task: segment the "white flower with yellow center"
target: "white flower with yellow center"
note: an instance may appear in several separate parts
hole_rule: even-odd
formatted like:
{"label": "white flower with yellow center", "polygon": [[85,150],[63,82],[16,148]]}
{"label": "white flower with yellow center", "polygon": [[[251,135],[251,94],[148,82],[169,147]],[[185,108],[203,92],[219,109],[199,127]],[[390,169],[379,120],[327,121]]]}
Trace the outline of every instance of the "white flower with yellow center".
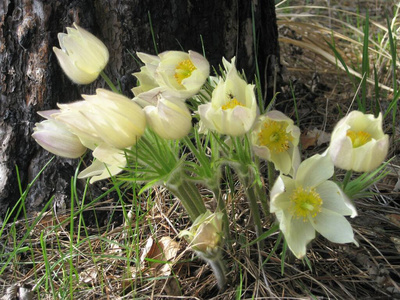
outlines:
{"label": "white flower with yellow center", "polygon": [[254,85],[248,84],[239,76],[235,66],[235,59],[233,59],[225,79],[220,79],[215,89],[213,90],[211,102],[199,106],[198,111],[201,121],[201,127],[231,136],[239,136],[248,132],[253,125],[257,114],[257,105],[254,90]]}
{"label": "white flower with yellow center", "polygon": [[186,99],[191,97],[197,94],[209,76],[210,67],[208,61],[199,53],[192,51],[187,52],[177,51],[166,51],[156,56],[150,55],[143,53],[137,53],[138,57],[146,64],[141,69],[141,71],[133,74],[139,81],[140,85],[132,89],[133,93],[138,97],[141,93],[149,91],[154,88],[160,87],[171,95],[177,98]]}
{"label": "white flower with yellow center", "polygon": [[347,197],[335,182],[327,180],[333,175],[334,167],[332,162],[326,152],[324,155],[315,155],[308,159],[302,162],[298,168],[294,179],[284,175],[280,175],[276,181],[271,191],[271,196],[270,211],[275,214],[279,222],[280,229],[284,235],[290,249],[296,257],[301,258],[306,254],[306,247],[309,242],[314,239],[316,235],[316,231],[329,240],[336,243],[347,243],[352,242],[356,243],[351,225],[344,216],[348,216],[355,217],[357,214],[355,208]]}
{"label": "white flower with yellow center", "polygon": [[58,37],[61,49],[54,47],[52,48],[63,70],[70,79],[76,83],[81,84],[88,84],[94,81],[105,67],[109,59],[109,54],[108,50],[102,41],[89,32],[80,27],[74,23],[74,28],[67,27],[67,34],[59,32]]}
{"label": "white flower with yellow center", "polygon": [[384,160],[387,155],[389,146],[389,136],[384,133],[382,127],[382,117],[381,113],[376,119],[372,114],[364,114],[359,111],[353,111],[340,120],[334,129],[331,138],[329,150],[330,155],[335,165],[342,169],[360,172],[368,172],[377,168]]}
{"label": "white flower with yellow center", "polygon": [[254,126],[251,135],[254,153],[265,160],[273,162],[275,166],[275,168],[285,174],[293,174],[300,163],[300,154],[298,148],[300,134],[300,130],[289,117],[278,111],[271,111],[259,117]]}

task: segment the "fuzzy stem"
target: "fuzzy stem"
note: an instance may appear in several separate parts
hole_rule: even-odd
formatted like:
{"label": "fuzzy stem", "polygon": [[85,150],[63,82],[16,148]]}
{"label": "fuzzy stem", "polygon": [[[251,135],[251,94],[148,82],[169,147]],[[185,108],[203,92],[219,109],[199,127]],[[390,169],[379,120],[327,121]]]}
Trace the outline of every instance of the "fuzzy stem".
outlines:
{"label": "fuzzy stem", "polygon": [[212,258],[206,258],[202,252],[198,252],[196,251],[199,257],[203,258],[210,266],[212,268],[215,278],[216,276],[218,286],[220,291],[221,292],[225,290],[226,286],[226,271],[224,263],[222,259],[219,254],[216,257]]}

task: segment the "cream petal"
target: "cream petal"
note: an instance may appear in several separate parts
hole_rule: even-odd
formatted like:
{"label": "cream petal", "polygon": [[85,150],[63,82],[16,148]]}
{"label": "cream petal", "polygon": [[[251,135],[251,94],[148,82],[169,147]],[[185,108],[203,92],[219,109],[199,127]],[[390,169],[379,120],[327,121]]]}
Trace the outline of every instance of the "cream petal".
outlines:
{"label": "cream petal", "polygon": [[354,238],[354,234],[351,225],[345,217],[332,211],[322,208],[322,211],[314,218],[310,218],[310,222],[315,229],[317,231],[326,238],[331,241],[337,243],[344,243],[355,242]]}
{"label": "cream petal", "polygon": [[346,203],[344,198],[345,196],[337,184],[331,181],[326,181],[316,187],[316,191],[320,196],[323,201],[322,208],[335,212],[342,215],[352,215],[353,211]]}
{"label": "cream petal", "polygon": [[296,181],[299,185],[306,187],[313,187],[317,186],[328,179],[332,176],[334,171],[334,167],[332,162],[328,154],[322,155],[317,154],[303,161],[300,165],[295,175]]}
{"label": "cream petal", "polygon": [[301,258],[305,256],[306,252],[306,248],[307,244],[315,238],[315,230],[309,222],[305,222],[302,218],[293,218],[290,225],[291,227],[284,231],[281,229],[284,235],[288,245],[290,249],[297,258]]}

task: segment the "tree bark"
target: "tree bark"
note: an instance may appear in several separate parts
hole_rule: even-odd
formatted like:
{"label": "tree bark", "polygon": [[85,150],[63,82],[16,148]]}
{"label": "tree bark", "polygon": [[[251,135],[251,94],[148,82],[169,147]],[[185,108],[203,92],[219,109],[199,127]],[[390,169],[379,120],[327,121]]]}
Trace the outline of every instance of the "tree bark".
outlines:
{"label": "tree bark", "polygon": [[[88,86],[80,86],[72,83],[63,73],[52,50],[53,45],[58,47],[57,32],[63,32],[75,22],[101,39],[109,49],[110,61],[105,71],[112,78],[120,84],[125,95],[132,97],[130,89],[135,85],[135,79],[131,74],[141,67],[130,54],[139,51],[155,54],[167,50],[194,50],[204,54],[213,66],[217,68],[223,56],[229,60],[236,55],[239,69],[243,69],[251,81],[256,73],[256,61],[258,62],[261,84],[268,98],[272,98],[272,78],[279,69],[279,54],[274,4],[273,0],[223,0],[219,1],[205,0],[180,1],[176,0],[75,0],[71,1],[55,0],[3,0],[0,6],[0,74],[1,78],[0,127],[0,217],[21,197],[17,178],[20,177],[22,191],[52,156],[37,145],[31,136],[35,123],[41,120],[36,111],[56,108],[56,103],[66,103],[81,99],[80,94],[91,94],[99,87],[105,87],[105,83],[100,79]],[[70,180],[79,161],[56,157],[45,170],[32,188],[26,199],[27,209],[39,209],[54,195],[54,205],[63,207],[69,205]]]}

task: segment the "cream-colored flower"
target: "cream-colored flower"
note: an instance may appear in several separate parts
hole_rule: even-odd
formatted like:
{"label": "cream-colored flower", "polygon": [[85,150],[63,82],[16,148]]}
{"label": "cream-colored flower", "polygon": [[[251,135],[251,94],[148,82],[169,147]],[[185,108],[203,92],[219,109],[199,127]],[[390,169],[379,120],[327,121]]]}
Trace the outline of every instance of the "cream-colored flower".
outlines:
{"label": "cream-colored flower", "polygon": [[92,150],[103,143],[107,144],[116,149],[122,149],[132,147],[144,132],[146,124],[146,117],[140,106],[133,101],[119,94],[103,89],[96,89],[96,95],[83,95],[84,101],[80,101],[70,104],[59,104],[61,112],[54,117],[66,124],[72,132],[80,138],[83,144]]}
{"label": "cream-colored flower", "polygon": [[74,23],[74,28],[67,27],[67,34],[59,32],[58,37],[61,49],[53,47],[54,54],[55,53],[62,68],[69,78],[76,83],[81,84],[88,84],[94,81],[105,67],[109,59],[109,52],[105,45],[95,36]]}
{"label": "cream-colored flower", "polygon": [[170,96],[168,93],[164,94],[161,88],[156,88],[141,94],[137,97],[133,99],[143,106],[146,117],[147,123],[151,129],[164,139],[178,139],[182,138],[188,134],[192,127],[192,121],[191,114],[184,101]]}
{"label": "cream-colored flower", "polygon": [[78,178],[86,178],[90,177],[90,183],[105,179],[118,174],[122,171],[126,165],[126,157],[124,152],[111,146],[106,144],[102,144],[94,149],[93,155],[96,159],[91,165],[82,171],[78,174]]}
{"label": "cream-colored flower", "polygon": [[333,131],[329,148],[329,152],[335,166],[347,170],[351,170],[359,172],[368,172],[374,170],[383,162],[387,155],[389,146],[389,136],[384,133],[382,127],[382,117],[381,113],[376,119],[372,114],[364,114],[359,111],[353,111],[338,122]]}
{"label": "cream-colored flower", "polygon": [[201,126],[219,133],[234,136],[239,136],[248,132],[253,125],[257,114],[257,107],[256,98],[254,92],[254,85],[248,84],[239,76],[235,66],[235,59],[233,59],[230,68],[226,76],[225,80],[221,79],[213,91],[211,102],[198,106],[198,111],[201,121]]}
{"label": "cream-colored flower", "polygon": [[203,56],[196,52],[190,50],[188,53],[180,51],[167,51],[155,56],[142,53],[137,53],[139,57],[145,64],[138,73],[132,74],[137,77],[140,83],[138,87],[131,89],[137,97],[140,93],[148,91],[156,87],[160,87],[176,98],[187,99],[198,93],[209,75],[209,71],[210,67],[208,62]]}
{"label": "cream-colored flower", "polygon": [[132,91],[135,96],[139,96],[142,93],[149,91],[154,88],[159,87],[159,83],[156,80],[156,70],[160,62],[160,58],[157,56],[147,54],[141,52],[137,52],[137,55],[145,65],[141,67],[140,71],[132,74],[137,78],[140,84],[136,87],[132,88]]}
{"label": "cream-colored flower", "polygon": [[203,256],[203,257],[211,259],[218,255],[219,253],[222,241],[222,232],[223,220],[222,222],[223,215],[221,212],[211,213],[208,209],[205,213],[197,217],[195,221],[189,230],[184,230],[180,232],[179,236],[186,238],[193,250],[200,252]]}
{"label": "cream-colored flower", "polygon": [[332,161],[326,153],[323,155],[315,155],[304,161],[299,166],[294,179],[288,176],[280,175],[276,181],[271,191],[271,196],[270,211],[275,214],[279,222],[280,229],[284,235],[290,249],[296,257],[301,258],[306,254],[306,247],[309,242],[314,239],[316,235],[316,231],[332,242],[339,243],[347,243],[352,242],[357,243],[354,239],[354,234],[351,225],[344,216],[356,217],[357,213],[353,205],[336,183],[328,180],[333,174],[334,168]]}
{"label": "cream-colored flower", "polygon": [[56,155],[68,158],[78,158],[86,152],[86,148],[81,142],[77,136],[69,131],[66,125],[52,118],[50,114],[58,113],[57,109],[56,110],[48,111],[39,112],[39,114],[47,119],[47,120],[35,124],[34,132],[32,136],[38,144],[48,151]]}
{"label": "cream-colored flower", "polygon": [[254,126],[251,133],[251,137],[254,153],[265,160],[273,162],[275,166],[275,168],[284,174],[289,174],[293,175],[295,171],[300,163],[300,155],[298,147],[300,134],[300,130],[289,117],[278,111],[271,111],[259,117]]}

